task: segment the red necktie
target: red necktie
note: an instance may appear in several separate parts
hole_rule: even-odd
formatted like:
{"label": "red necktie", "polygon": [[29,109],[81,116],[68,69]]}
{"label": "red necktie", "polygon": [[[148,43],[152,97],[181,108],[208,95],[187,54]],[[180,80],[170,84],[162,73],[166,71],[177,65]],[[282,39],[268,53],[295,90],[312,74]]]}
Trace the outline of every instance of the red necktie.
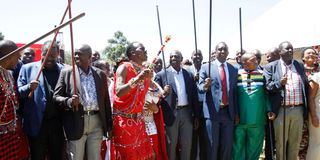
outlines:
{"label": "red necktie", "polygon": [[224,67],[224,64],[221,64],[220,69],[220,75],[222,90],[222,101],[223,105],[228,105],[227,89],[227,84],[226,75]]}

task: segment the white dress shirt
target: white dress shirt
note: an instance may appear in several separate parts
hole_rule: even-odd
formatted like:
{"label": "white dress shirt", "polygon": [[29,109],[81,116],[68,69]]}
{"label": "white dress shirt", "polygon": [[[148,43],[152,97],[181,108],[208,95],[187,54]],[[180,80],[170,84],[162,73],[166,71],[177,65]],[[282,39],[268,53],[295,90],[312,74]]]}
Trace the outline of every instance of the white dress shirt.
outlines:
{"label": "white dress shirt", "polygon": [[188,105],[188,99],[185,86],[185,81],[183,76],[182,69],[179,69],[181,70],[177,72],[172,66],[170,67],[172,74],[173,72],[173,76],[175,83],[177,91],[177,95],[178,99],[177,106],[183,106]]}
{"label": "white dress shirt", "polygon": [[[227,88],[227,93],[229,93],[229,87],[230,89],[229,84],[229,71],[227,66],[227,62],[226,61],[222,64],[224,64],[224,68],[226,76]],[[216,63],[218,67],[219,75],[218,75],[220,79],[220,77],[221,73],[219,72],[221,72],[220,69],[222,63],[216,59],[215,62]],[[222,99],[222,97],[219,98]]]}

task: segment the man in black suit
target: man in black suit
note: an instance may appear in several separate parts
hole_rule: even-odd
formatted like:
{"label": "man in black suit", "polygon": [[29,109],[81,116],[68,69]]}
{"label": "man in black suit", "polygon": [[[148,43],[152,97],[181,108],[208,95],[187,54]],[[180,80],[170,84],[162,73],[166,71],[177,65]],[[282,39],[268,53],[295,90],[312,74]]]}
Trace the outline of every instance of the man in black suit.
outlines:
{"label": "man in black suit", "polygon": [[[67,150],[70,159],[83,159],[85,147],[86,149],[87,159],[94,160],[100,160],[100,151],[103,135],[109,138],[112,128],[111,107],[108,92],[106,74],[101,70],[91,66],[91,59],[92,51],[89,45],[82,45],[75,53],[76,62],[77,66],[73,75],[71,66],[63,70],[62,70],[55,90],[54,97],[53,97],[60,107],[64,109],[62,117],[64,129],[68,140],[67,146]],[[73,80],[74,74],[76,79],[76,85]],[[76,88],[74,88],[75,84]]]}
{"label": "man in black suit", "polygon": [[[308,87],[307,78],[305,74],[304,67],[300,63],[293,59],[293,48],[291,42],[286,41],[279,44],[280,56],[280,60],[275,61],[269,64],[264,67],[264,72],[267,83],[267,89],[270,93],[269,96],[272,103],[272,112],[276,113],[277,116],[274,122],[275,137],[277,153],[277,160],[283,160],[283,154],[285,154],[286,159],[297,159],[299,148],[300,143],[302,136],[303,118],[307,116],[307,91]],[[285,120],[285,126],[283,125],[284,113],[284,109],[286,113]],[[283,128],[285,128],[285,137],[283,137]],[[287,145],[283,146],[283,142],[284,138]],[[283,152],[283,147],[287,148],[285,152]]]}
{"label": "man in black suit", "polygon": [[194,79],[191,73],[181,67],[181,63],[183,58],[181,52],[177,50],[171,52],[170,57],[170,67],[166,69],[167,76],[163,70],[156,74],[155,81],[162,87],[170,87],[170,91],[165,93],[165,98],[161,99],[160,104],[162,107],[164,115],[164,119],[166,126],[167,142],[167,146],[168,156],[169,160],[174,160],[176,157],[176,148],[179,138],[181,141],[179,142],[181,150],[181,159],[186,160],[190,160],[190,155],[192,143],[192,133],[193,127],[197,127],[197,119],[199,112],[197,89],[195,84]]}

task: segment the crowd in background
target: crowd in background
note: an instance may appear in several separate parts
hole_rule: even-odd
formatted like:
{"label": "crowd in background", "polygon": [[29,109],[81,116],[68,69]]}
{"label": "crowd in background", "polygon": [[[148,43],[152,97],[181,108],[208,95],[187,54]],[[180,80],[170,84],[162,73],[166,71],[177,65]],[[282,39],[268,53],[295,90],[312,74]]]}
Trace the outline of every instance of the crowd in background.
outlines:
{"label": "crowd in background", "polygon": [[264,147],[265,159],[272,160],[320,159],[320,136],[319,123],[320,105],[318,53],[314,48],[306,48],[301,51],[301,61],[294,58],[292,44],[286,40],[265,53],[267,64],[261,66],[262,54],[258,49],[249,52],[242,50],[237,51],[235,64],[229,63],[227,59],[229,54],[228,45],[224,42],[218,43],[207,62],[203,62],[202,50],[194,50],[190,61],[178,50],[171,51],[168,65],[164,65],[162,59],[157,57],[149,63],[146,48],[140,42],[133,42],[128,45],[125,53],[125,58],[112,67],[107,61],[101,59],[99,52],[95,51],[88,45],[84,44],[75,49],[75,67],[65,64],[60,57],[60,49],[56,42],[48,41],[43,44],[41,61],[34,62],[35,53],[32,48],[28,48],[19,53],[7,55],[18,48],[11,40],[1,40],[0,48],[0,159],[55,159],[97,160],[104,159],[131,160],[149,159],[172,160],[176,159],[189,160],[258,160]]}

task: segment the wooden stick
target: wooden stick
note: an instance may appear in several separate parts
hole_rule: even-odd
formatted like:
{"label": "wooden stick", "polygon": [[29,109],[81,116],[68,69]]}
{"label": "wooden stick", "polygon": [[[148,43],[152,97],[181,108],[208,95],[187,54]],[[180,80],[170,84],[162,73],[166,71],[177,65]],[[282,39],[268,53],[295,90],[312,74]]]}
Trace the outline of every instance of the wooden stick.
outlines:
{"label": "wooden stick", "polygon": [[211,59],[210,61],[211,53],[211,39],[212,35],[211,37],[212,22],[212,0],[210,0],[210,4],[209,9],[210,10],[209,13],[210,14],[209,17],[209,67],[208,65],[209,69],[208,67],[209,72],[208,74],[208,78],[211,78]]}
{"label": "wooden stick", "polygon": [[[55,34],[53,40],[50,45],[48,49],[47,53],[42,62],[41,67],[39,71],[35,80],[38,81],[39,78],[41,74],[43,68],[47,60],[47,58],[48,58],[53,45],[55,42],[55,40],[59,32],[59,29],[55,31]],[[62,23],[63,22],[68,8],[70,7],[70,4],[68,4],[68,6],[66,10],[66,11],[65,11],[60,23]],[[34,92],[34,90],[33,90],[29,93],[28,97],[31,98],[33,96]]]}
{"label": "wooden stick", "polygon": [[75,21],[83,17],[84,15],[85,17],[85,13],[82,13],[77,16],[62,24],[48,32],[36,39],[27,44],[26,44],[15,50],[5,56],[1,58],[0,57],[0,61],[2,61],[9,57],[9,56],[18,52],[20,52],[27,48],[28,47],[29,47],[33,44],[39,41],[55,32]]}
{"label": "wooden stick", "polygon": [[242,55],[243,53],[242,38],[242,20],[241,7],[239,9],[239,19],[240,33],[240,51]]}
{"label": "wooden stick", "polygon": [[194,0],[192,0],[193,10],[193,14],[194,28],[194,34],[195,46],[195,50],[197,54],[197,40],[196,25],[195,11],[195,7]]}
{"label": "wooden stick", "polygon": [[[72,68],[73,74],[74,90],[74,94],[77,94],[76,80],[75,61],[74,46],[73,34],[73,30],[72,23],[70,23],[70,35],[71,45],[72,61]],[[71,0],[68,0],[69,13],[69,17],[70,19],[72,18],[71,7]]]}
{"label": "wooden stick", "polygon": [[[160,39],[161,46],[163,46],[162,36],[161,29],[160,19],[158,5],[156,5],[157,13],[158,24]],[[163,49],[160,51],[162,52],[163,66],[165,76],[166,82],[167,84],[168,82],[167,77],[166,66],[164,54]]]}

